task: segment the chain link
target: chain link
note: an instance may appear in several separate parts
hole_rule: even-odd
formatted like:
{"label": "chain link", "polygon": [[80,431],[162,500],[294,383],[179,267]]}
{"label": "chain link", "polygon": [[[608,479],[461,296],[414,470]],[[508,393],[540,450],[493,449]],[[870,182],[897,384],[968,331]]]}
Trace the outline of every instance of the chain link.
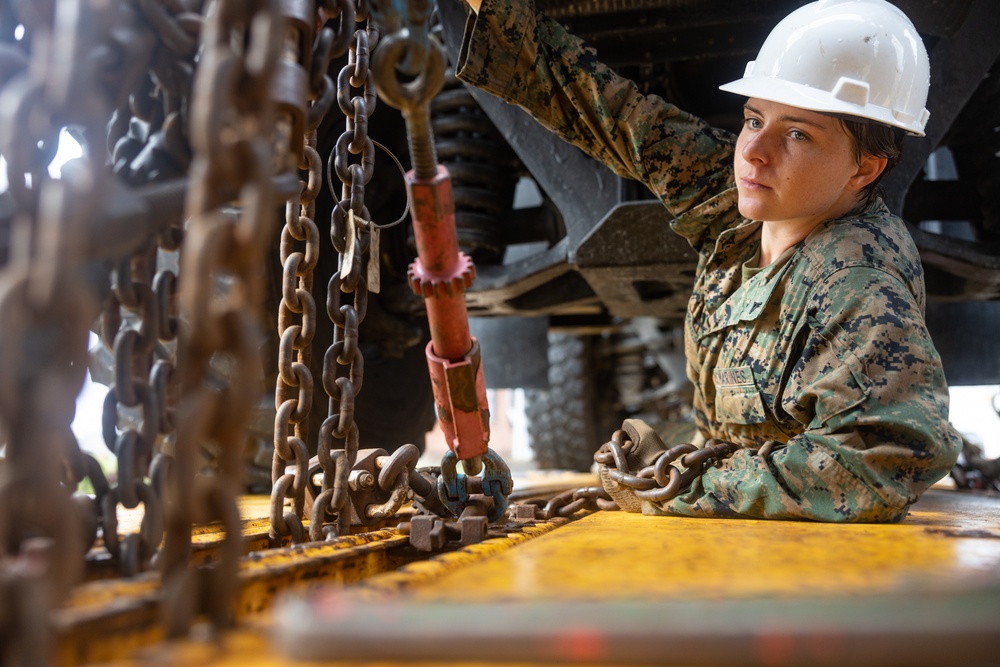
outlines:
{"label": "chain link", "polygon": [[[280,259],[283,267],[282,296],[278,316],[279,352],[275,399],[276,411],[272,470],[271,535],[273,542],[291,535],[293,543],[304,541],[303,517],[306,491],[309,486],[308,443],[313,442],[307,417],[312,408],[315,382],[311,371],[312,345],[317,327],[317,308],[313,297],[314,273],[321,251],[319,230],[315,220],[315,202],[323,183],[322,159],[316,149],[316,129],[334,101],[334,86],[327,71],[331,58],[342,56],[348,49],[342,35],[325,26],[313,40],[307,8],[310,3],[301,3],[300,17],[292,16],[291,27],[299,33],[300,49],[291,49],[284,66],[290,68],[293,57],[297,73],[301,72],[311,103],[301,118],[293,117],[289,122],[291,136],[301,136],[298,167],[307,177],[300,184],[298,201],[288,203],[280,248]],[[350,0],[346,0],[319,8],[341,18],[341,27],[354,20],[354,6]],[[289,99],[306,100],[305,90]],[[291,512],[284,511],[285,499],[291,499]],[[281,109],[293,109],[290,103]]]}
{"label": "chain link", "polygon": [[[177,383],[175,360],[178,329],[176,260],[184,234],[179,220],[119,262],[112,272],[112,290],[104,304],[100,329],[103,343],[113,350],[114,378],[104,406],[103,429],[105,443],[119,463],[116,483],[97,497],[105,546],[119,560],[121,572],[127,576],[151,568],[162,541],[164,520],[163,486],[173,459],[162,449],[174,436]],[[191,155],[183,129],[188,121],[188,104],[192,93],[194,60],[202,23],[192,1],[183,6],[144,0],[121,10],[123,18],[115,33],[123,36],[114,45],[116,62],[129,63],[124,85],[108,131],[108,144],[116,177],[131,186],[169,180],[187,173]],[[121,540],[117,530],[117,505],[133,509],[141,502],[144,510],[139,533]]]}
{"label": "chain link", "polygon": [[4,15],[15,17],[24,31],[18,43],[4,50],[5,77],[0,83],[0,151],[5,156],[9,194],[16,209],[11,220],[12,255],[0,274],[0,428],[6,437],[5,473],[0,482],[0,601],[0,633],[5,639],[0,662],[25,665],[47,664],[51,658],[50,605],[60,601],[81,576],[84,552],[96,536],[96,508],[88,497],[72,496],[83,479],[92,474],[95,488],[101,485],[104,474],[96,474],[93,459],[82,453],[70,427],[86,369],[87,331],[99,311],[94,285],[88,281],[85,232],[95,226],[108,184],[102,148],[84,141],[81,158],[64,167],[60,178],[49,177],[48,167],[57,149],[61,130],[70,125],[81,129],[83,138],[101,136],[110,105],[102,88],[87,85],[100,76],[112,9],[109,5],[42,5],[18,3],[4,7]]}
{"label": "chain link", "polygon": [[[611,483],[629,489],[637,499],[655,502],[664,502],[679,496],[712,462],[729,457],[739,447],[731,443],[711,438],[701,449],[691,444],[681,444],[664,451],[650,464],[633,474],[626,459],[628,451],[633,447],[633,442],[626,437],[625,431],[619,429],[614,432],[611,440],[603,445],[595,454],[595,461],[602,466],[606,466],[606,474]],[[684,468],[675,467],[675,462]]]}
{"label": "chain link", "polygon": [[[323,473],[322,487],[313,504],[310,526],[310,539],[319,540],[348,534],[351,519],[348,480],[358,458],[359,435],[354,416],[354,401],[362,386],[364,358],[358,343],[358,329],[367,311],[368,289],[362,262],[368,247],[370,213],[365,205],[365,186],[372,177],[375,162],[373,141],[367,136],[368,118],[376,108],[376,92],[370,75],[369,54],[379,40],[378,27],[368,18],[366,5],[360,4],[354,13],[355,20],[368,26],[355,30],[349,48],[348,62],[339,72],[336,90],[338,104],[345,117],[345,130],[338,139],[327,168],[342,182],[341,197],[332,192],[335,203],[331,219],[331,242],[339,255],[338,270],[328,282],[326,311],[334,325],[333,341],[323,357],[322,386],[330,398],[327,416],[320,429],[318,440],[318,454]],[[341,304],[344,293],[353,295],[353,303]],[[360,155],[360,161],[351,161],[351,155]],[[346,375],[340,375],[339,367],[346,368]],[[360,89],[360,93],[352,96],[352,88]],[[342,27],[347,15],[342,12]]]}
{"label": "chain link", "polygon": [[[314,80],[307,68],[314,65],[325,69],[325,63],[312,63],[313,33],[310,11],[311,3],[286,4],[286,48],[280,66],[289,75],[285,78],[296,84],[295,89],[281,89],[287,98],[278,108],[278,125],[294,144],[291,158],[295,159],[295,167],[305,172],[305,181],[300,181],[298,198],[286,204],[285,224],[281,232],[282,295],[278,315],[279,354],[275,396],[274,452],[272,459],[271,538],[276,543],[291,535],[294,543],[303,541],[302,521],[308,478],[308,416],[313,401],[314,381],[310,368],[312,343],[316,329],[316,305],[312,295],[313,273],[319,258],[320,246],[318,227],[315,222],[315,201],[322,180],[321,159],[316,150],[316,132],[306,129],[306,114],[301,105],[306,100],[307,86]],[[292,512],[284,512],[285,498],[292,498]]]}
{"label": "chain link", "polygon": [[619,507],[603,487],[582,487],[575,489],[571,489],[558,494],[546,502],[534,503],[541,509],[538,519],[549,520],[559,517],[568,519],[578,512],[585,511],[589,512],[601,510],[608,511],[617,511]]}
{"label": "chain link", "polygon": [[[169,476],[166,542],[161,559],[165,580],[164,600],[168,634],[185,633],[194,612],[204,611],[217,628],[228,624],[241,546],[241,527],[235,497],[240,485],[243,432],[259,386],[256,344],[259,326],[255,316],[262,301],[260,268],[272,232],[273,172],[282,168],[287,150],[274,140],[276,71],[285,38],[284,23],[276,2],[219,0],[208,15],[201,33],[201,54],[191,106],[191,183],[187,203],[188,225],[178,287],[179,307],[184,325],[178,340],[178,373],[181,392],[174,473]],[[193,521],[203,522],[220,520],[228,536],[216,567],[199,575],[187,567]],[[194,473],[201,448],[214,453],[215,470]]]}
{"label": "chain link", "polygon": [[[157,275],[159,293],[153,289],[157,244],[149,245],[125,260],[113,272],[114,284],[102,317],[102,335],[113,348],[115,380],[107,395],[104,408],[103,431],[105,444],[117,459],[117,479],[106,494],[96,497],[101,510],[104,541],[109,552],[119,559],[122,572],[126,577],[149,568],[162,538],[162,489],[153,489],[145,481],[154,456],[158,433],[169,433],[171,422],[167,414],[167,397],[172,365],[166,358],[158,361],[154,377],[154,353],[158,338],[170,339],[176,333],[176,319],[172,318],[171,289],[173,273],[166,270]],[[119,503],[128,509],[136,508],[141,499],[144,511],[139,544],[120,545],[115,514]],[[160,316],[166,316],[169,321],[161,325]],[[128,422],[121,427],[122,418]]]}

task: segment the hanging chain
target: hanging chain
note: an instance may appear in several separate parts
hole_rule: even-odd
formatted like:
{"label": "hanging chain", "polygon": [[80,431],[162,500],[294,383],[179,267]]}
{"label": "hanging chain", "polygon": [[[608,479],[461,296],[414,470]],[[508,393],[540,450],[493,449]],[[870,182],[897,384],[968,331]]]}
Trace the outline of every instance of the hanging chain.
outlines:
{"label": "hanging chain", "polygon": [[[104,493],[96,494],[101,513],[104,545],[119,561],[121,570],[127,576],[150,568],[162,541],[164,514],[162,499],[172,457],[162,444],[173,439],[176,386],[175,362],[178,327],[176,312],[176,255],[184,236],[179,220],[124,259],[112,270],[113,288],[104,305],[100,328],[103,341],[112,351],[115,378],[104,401],[103,438],[118,462],[117,481]],[[195,55],[202,20],[199,14],[143,0],[133,8],[123,9],[132,69],[143,66],[133,77],[137,81],[112,117],[107,137],[114,170],[120,181],[135,186],[186,174],[191,153],[182,129],[188,121],[186,100],[190,100]],[[133,509],[142,503],[144,512],[139,532],[120,539],[117,529],[117,505]]]}
{"label": "hanging chain", "polygon": [[0,422],[5,437],[5,472],[0,484],[0,632],[3,639],[0,659],[4,664],[43,665],[50,661],[49,607],[64,597],[81,575],[84,553],[96,536],[96,509],[86,496],[72,496],[82,480],[92,474],[95,488],[104,479],[93,459],[82,453],[71,429],[76,399],[85,378],[88,327],[99,311],[92,282],[88,281],[85,232],[95,225],[107,186],[103,146],[84,142],[82,158],[64,166],[61,178],[50,178],[47,168],[58,148],[60,129],[71,126],[81,129],[83,138],[101,137],[109,106],[102,87],[87,85],[102,74],[111,7],[89,3],[83,6],[18,4],[5,8],[4,15],[15,16],[23,31],[19,44],[4,45],[4,77],[0,82],[0,150],[6,159],[9,194],[16,209],[11,221],[11,256],[0,273]]}
{"label": "hanging chain", "polygon": [[[313,401],[314,381],[310,369],[311,345],[316,329],[316,304],[312,296],[313,274],[319,255],[319,232],[315,222],[315,200],[321,179],[321,161],[315,147],[315,131],[307,135],[303,144],[305,161],[301,167],[309,173],[298,202],[289,202],[281,240],[281,259],[283,268],[282,295],[278,318],[279,347],[278,374],[275,398],[274,454],[272,471],[271,532],[274,539],[291,535],[296,543],[303,541],[302,519],[308,480],[307,417]],[[285,513],[283,505],[285,497],[293,498],[292,513]],[[303,251],[293,250],[296,241],[305,243]],[[285,473],[289,463],[295,466],[294,474]],[[294,436],[288,435],[289,425],[294,425]],[[292,324],[295,315],[300,318],[300,324]]]}
{"label": "hanging chain", "polygon": [[[334,324],[333,344],[325,351],[321,384],[330,397],[328,413],[318,435],[318,454],[323,473],[322,487],[313,504],[310,520],[310,538],[319,540],[348,534],[351,520],[348,492],[349,477],[357,461],[359,434],[354,418],[354,401],[362,386],[364,357],[358,344],[358,328],[366,315],[368,294],[367,278],[363,270],[363,256],[369,248],[369,231],[370,214],[365,204],[365,187],[372,176],[375,164],[374,143],[368,136],[368,118],[375,111],[376,95],[369,67],[369,54],[379,40],[378,28],[368,17],[367,7],[359,6],[355,16],[357,23],[367,22],[367,28],[355,30],[347,64],[338,75],[336,100],[346,117],[346,129],[340,136],[330,157],[334,171],[343,185],[340,197],[333,192],[335,204],[332,215],[331,241],[339,256],[339,269],[328,283],[326,311]],[[342,294],[353,294],[353,303],[342,304]],[[352,162],[350,155],[360,155],[360,162]],[[352,96],[352,88],[360,89],[360,93]],[[346,374],[340,375],[339,367],[346,368]],[[378,262],[378,257],[371,257],[369,262]]]}
{"label": "hanging chain", "polygon": [[[294,15],[291,4],[287,4],[289,32],[298,37],[287,51],[281,67],[294,71],[313,100],[306,114],[292,102],[305,99],[305,89],[289,97],[287,104],[279,106],[279,127],[285,124],[291,137],[301,137],[295,165],[307,175],[300,183],[297,201],[289,201],[286,207],[286,218],[281,237],[282,295],[278,316],[279,352],[275,399],[274,455],[272,468],[271,529],[272,541],[291,536],[293,544],[304,541],[303,518],[309,466],[308,443],[310,439],[307,418],[313,403],[314,379],[310,370],[312,347],[317,325],[316,304],[312,295],[314,271],[320,256],[320,233],[315,221],[315,201],[322,186],[322,160],[316,149],[316,129],[334,100],[332,81],[326,71],[331,57],[340,57],[346,50],[346,42],[330,28],[323,28],[313,44],[311,2],[303,2],[295,7],[301,13]],[[347,25],[353,25],[353,6],[349,0],[331,9]],[[292,509],[287,513],[284,508],[284,499],[292,499]],[[332,52],[335,45],[341,49],[339,53]]]}
{"label": "hanging chain", "polygon": [[[182,399],[179,404],[175,469],[168,482],[167,539],[160,559],[165,577],[164,601],[169,634],[185,633],[194,612],[206,611],[216,628],[228,624],[241,547],[241,526],[235,497],[239,487],[244,428],[257,398],[259,379],[256,351],[262,290],[260,269],[272,230],[274,197],[271,174],[284,166],[289,148],[271,140],[275,133],[273,93],[279,83],[274,78],[286,35],[278,1],[219,0],[205,19],[191,111],[191,142],[194,155],[187,206],[189,224],[181,260],[179,305],[184,325],[179,336],[178,373]],[[220,521],[228,534],[218,564],[200,573],[188,568],[192,522]],[[195,464],[203,448],[213,454],[215,469],[195,475]]]}
{"label": "hanging chain", "polygon": [[[118,465],[117,482],[96,499],[101,509],[104,545],[112,555],[120,560],[122,573],[129,576],[147,568],[162,539],[162,488],[156,488],[145,481],[146,475],[160,483],[163,475],[150,473],[157,436],[169,422],[165,412],[165,393],[154,392],[155,382],[164,387],[170,370],[158,365],[158,378],[153,378],[154,349],[161,332],[160,321],[161,309],[170,318],[169,283],[161,281],[161,295],[166,301],[160,303],[153,288],[157,245],[149,244],[143,250],[124,260],[114,273],[114,290],[106,302],[102,322],[104,341],[113,340],[115,380],[106,397],[104,408],[103,431],[105,444],[116,457]],[[120,543],[117,527],[116,509],[118,504],[130,510],[141,504],[144,511],[140,532],[129,535]],[[132,322],[122,320],[121,309],[133,315]],[[120,419],[127,414],[131,417],[127,425],[120,427]]]}
{"label": "hanging chain", "polygon": [[117,29],[128,35],[127,48],[117,55],[118,60],[128,65],[134,83],[123,88],[128,94],[119,104],[111,118],[108,131],[108,145],[112,155],[112,164],[119,179],[131,185],[185,176],[191,157],[190,148],[185,132],[189,122],[188,112],[201,24],[201,0],[187,0],[183,3],[142,0],[120,8],[123,19]]}

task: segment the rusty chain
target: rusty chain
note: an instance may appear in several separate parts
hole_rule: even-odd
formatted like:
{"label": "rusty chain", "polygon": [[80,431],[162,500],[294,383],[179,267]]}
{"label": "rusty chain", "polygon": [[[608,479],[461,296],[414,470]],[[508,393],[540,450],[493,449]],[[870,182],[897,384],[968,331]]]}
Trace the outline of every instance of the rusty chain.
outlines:
{"label": "rusty chain", "polygon": [[[369,19],[367,3],[359,3],[354,14],[355,21],[367,27],[354,30],[349,46],[348,62],[338,73],[335,98],[345,117],[345,128],[329,158],[328,171],[336,174],[342,184],[341,196],[331,190],[335,203],[331,219],[330,240],[339,257],[338,270],[328,282],[326,311],[334,325],[333,341],[325,352],[322,369],[322,386],[330,398],[328,412],[318,434],[317,453],[323,473],[321,490],[313,502],[310,519],[310,538],[319,540],[348,534],[351,521],[349,493],[349,478],[358,458],[359,434],[354,418],[354,401],[362,386],[364,358],[358,343],[358,328],[366,315],[368,298],[367,276],[363,273],[364,253],[369,249],[370,237],[365,228],[371,218],[364,201],[365,186],[372,177],[375,163],[374,143],[368,136],[368,118],[375,111],[376,97],[369,67],[369,54],[379,40],[378,27]],[[342,303],[344,294],[353,294],[353,303]],[[351,162],[351,155],[360,155],[360,162]],[[352,96],[352,88],[360,89],[360,93]],[[346,369],[346,375],[340,375],[339,366]],[[376,256],[369,261],[379,262]]]}
{"label": "rusty chain", "polygon": [[3,664],[47,664],[51,657],[48,610],[64,597],[81,575],[84,553],[97,534],[97,509],[89,497],[76,493],[80,482],[90,476],[96,489],[105,479],[92,458],[82,453],[71,429],[76,397],[84,383],[88,329],[99,309],[89,277],[84,234],[99,216],[108,183],[102,146],[84,141],[81,158],[65,165],[60,178],[49,177],[48,168],[58,147],[60,131],[69,126],[81,129],[83,137],[100,137],[111,104],[103,87],[88,85],[103,75],[112,7],[105,5],[33,5],[19,3],[4,6],[4,15],[15,17],[23,33],[0,52],[0,152],[5,157],[9,196],[16,209],[11,219],[12,252],[0,274],[0,427],[6,439],[0,494],[0,592],[5,607],[0,617]]}
{"label": "rusty chain", "polygon": [[[162,488],[156,488],[145,481],[147,475],[158,483],[163,482],[163,475],[150,473],[158,433],[169,433],[171,425],[167,404],[167,390],[173,366],[167,359],[153,360],[158,339],[171,341],[176,335],[176,318],[172,316],[174,274],[168,270],[156,274],[158,291],[154,286],[157,244],[153,243],[123,261],[113,272],[114,284],[102,315],[102,333],[105,341],[112,341],[115,379],[107,394],[104,407],[103,430],[105,444],[117,459],[117,479],[107,492],[96,497],[101,511],[104,544],[113,557],[118,557],[123,575],[129,576],[148,568],[162,538]],[[117,505],[133,510],[141,502],[144,512],[140,532],[120,540],[117,529]],[[123,308],[132,317],[122,318]],[[121,421],[127,414],[129,423],[122,425]],[[161,314],[168,320],[160,325]]]}
{"label": "rusty chain", "polygon": [[[44,651],[44,624],[24,625],[46,613],[26,607],[39,586],[65,592],[80,576],[84,552],[99,536],[126,576],[157,565],[164,574],[164,611],[171,634],[184,633],[194,614],[206,611],[217,625],[226,623],[239,553],[239,517],[234,500],[246,413],[255,401],[260,259],[271,234],[271,204],[291,194],[282,241],[283,292],[274,466],[274,537],[301,541],[307,464],[302,444],[317,436],[324,483],[312,508],[311,539],[346,534],[352,521],[364,523],[392,516],[413,495],[437,496],[432,482],[414,470],[419,452],[412,446],[370,455],[371,470],[360,470],[353,404],[362,384],[364,359],[358,344],[358,327],[366,315],[369,275],[378,276],[378,231],[365,204],[365,187],[372,177],[375,144],[366,131],[377,101],[368,63],[380,33],[364,2],[327,0],[323,2],[138,0],[106,3],[3,3],[4,16],[17,15],[24,39],[7,35],[0,51],[0,147],[8,165],[9,195],[17,206],[14,252],[0,279],[0,419],[5,437],[0,533],[6,548],[0,565],[0,593],[11,593],[0,615],[0,634]],[[307,434],[303,419],[311,404],[308,346],[316,326],[310,273],[319,251],[314,201],[322,182],[322,159],[315,151],[315,129],[335,100],[347,120],[330,162],[343,187],[331,218],[331,239],[341,267],[328,286],[327,313],[335,325],[334,338],[324,357],[322,382],[331,402],[319,434]],[[118,476],[109,481],[95,458],[81,452],[69,428],[86,364],[86,334],[99,312],[102,337],[116,363],[103,418],[103,439],[118,461]],[[120,226],[102,225],[123,185],[131,191],[172,181],[190,181],[185,216],[156,209],[157,203],[183,195],[183,187],[150,192],[147,210],[119,212]],[[189,569],[192,523],[219,520],[229,534],[218,566],[204,570]],[[85,155],[57,181],[46,175],[61,127],[81,127]],[[140,227],[151,231],[139,244],[112,236],[135,219],[160,215],[177,219]],[[142,504],[144,514],[137,534],[119,535],[117,514]],[[350,51],[335,85],[325,69],[333,56]],[[102,291],[84,273],[109,257]],[[369,503],[352,504],[349,495],[368,482],[374,491]],[[328,16],[339,20],[340,30],[315,30]],[[298,169],[306,174],[298,188],[282,177]],[[72,493],[85,478],[92,482],[93,496]],[[108,294],[101,309],[95,294]]]}
{"label": "rusty chain", "polygon": [[[302,137],[300,147],[294,156],[298,168],[305,172],[306,178],[301,182],[297,201],[289,201],[281,234],[282,296],[278,314],[278,375],[275,395],[274,450],[271,477],[271,536],[274,541],[290,536],[295,543],[306,540],[302,522],[309,482],[308,415],[312,407],[315,382],[310,369],[313,339],[316,333],[316,302],[312,295],[314,270],[320,256],[320,234],[316,221],[316,200],[323,182],[323,161],[316,149],[316,129],[334,102],[334,85],[327,71],[331,58],[340,57],[347,51],[344,26],[354,24],[354,6],[351,0],[341,0],[316,9],[340,20],[340,31],[325,26],[313,41],[311,2],[295,6],[302,14],[288,16],[298,35],[301,48],[293,50],[283,63],[285,68],[294,67],[312,101],[306,113],[299,113],[293,102],[305,98],[305,90],[294,91],[280,108],[291,137]],[[284,510],[285,499],[292,499],[291,512]]]}
{"label": "rusty chain", "polygon": [[729,457],[738,446],[719,440],[710,440],[701,448],[691,444],[676,445],[659,454],[652,463],[635,472],[631,470],[627,457],[635,445],[627,436],[625,430],[614,431],[611,439],[599,448],[594,456],[603,486],[585,487],[566,490],[546,501],[532,500],[512,507],[510,514],[513,519],[539,519],[548,521],[560,517],[568,519],[579,512],[627,510],[639,511],[641,500],[662,502],[676,497],[713,462]]}
{"label": "rusty chain", "polygon": [[[303,163],[299,166],[309,173],[297,202],[288,202],[286,210],[286,223],[282,231],[280,256],[283,268],[282,295],[278,318],[278,333],[280,338],[275,406],[274,450],[272,471],[271,532],[273,540],[293,535],[293,542],[301,542],[303,538],[302,518],[304,510],[307,480],[308,450],[307,417],[313,401],[314,381],[310,370],[311,346],[316,329],[316,305],[312,295],[313,271],[318,261],[320,245],[318,228],[315,222],[315,201],[321,180],[321,160],[315,148],[316,132],[309,132],[303,143]],[[287,496],[293,499],[292,513],[284,512],[284,500]],[[296,471],[290,475],[285,471],[290,463]],[[302,250],[294,249],[296,241],[305,244]],[[294,316],[300,317],[300,323],[292,324]],[[294,436],[288,433],[290,425],[294,425]]]}
{"label": "rusty chain", "polygon": [[198,43],[202,22],[202,0],[159,2],[155,0],[141,0],[119,8],[123,18],[116,30],[127,35],[126,48],[120,49],[115,58],[131,72],[122,89],[126,94],[113,113],[108,130],[108,145],[114,169],[119,179],[131,185],[185,176],[190,162],[191,152],[186,134]]}
{"label": "rusty chain", "polygon": [[[216,627],[228,625],[239,556],[241,525],[235,498],[239,486],[244,427],[257,396],[256,346],[262,290],[260,268],[273,227],[274,176],[280,177],[292,144],[274,139],[276,70],[286,38],[279,2],[219,0],[207,16],[201,32],[201,53],[191,105],[191,179],[187,202],[188,227],[182,256],[178,295],[182,326],[178,344],[178,373],[180,389],[175,467],[169,478],[166,540],[160,560],[164,575],[164,610],[169,634],[185,633],[194,612],[206,612]],[[220,521],[228,534],[217,566],[201,572],[188,568],[192,522]],[[195,467],[203,448],[214,455],[214,470],[196,472]]]}
{"label": "rusty chain", "polygon": [[571,489],[558,494],[544,503],[536,503],[541,508],[540,517],[544,520],[550,520],[557,517],[568,518],[581,511],[591,512],[600,510],[609,511],[617,511],[619,507],[603,487],[583,487],[575,489]]}
{"label": "rusty chain", "polygon": [[[657,456],[653,462],[633,474],[627,461],[627,454],[634,445],[622,429],[614,431],[613,437],[594,454],[595,461],[602,466],[602,478],[606,475],[610,495],[622,504],[629,501],[629,497],[655,502],[664,502],[679,496],[712,462],[729,457],[738,447],[732,443],[714,439],[708,440],[701,449],[692,444],[679,444],[668,449]],[[679,463],[683,468],[679,467],[674,463]]]}
{"label": "rusty chain", "polygon": [[[147,240],[137,251],[119,261],[112,271],[112,289],[104,305],[100,326],[102,340],[112,350],[114,377],[104,405],[103,428],[105,444],[118,460],[117,482],[96,496],[106,549],[119,560],[121,572],[127,576],[151,567],[163,537],[163,487],[172,460],[163,445],[173,439],[176,386],[175,358],[178,329],[175,264],[184,235],[179,215],[164,230]],[[189,167],[190,151],[184,131],[193,78],[194,59],[201,27],[200,3],[164,5],[147,0],[122,8],[117,32],[126,36],[117,46],[116,61],[129,64],[131,86],[124,86],[110,123],[107,142],[114,171],[120,182],[136,186],[183,176]],[[143,504],[143,517],[139,532],[120,539],[117,529],[117,505],[130,509]]]}

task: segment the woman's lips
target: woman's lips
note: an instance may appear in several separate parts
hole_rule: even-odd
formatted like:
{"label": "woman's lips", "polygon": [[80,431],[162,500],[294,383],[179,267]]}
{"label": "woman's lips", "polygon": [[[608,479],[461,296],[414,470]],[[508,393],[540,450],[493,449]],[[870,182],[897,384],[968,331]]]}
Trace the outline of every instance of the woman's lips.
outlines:
{"label": "woman's lips", "polygon": [[769,187],[752,179],[746,178],[740,178],[740,184],[744,189],[749,190],[761,190],[770,189]]}

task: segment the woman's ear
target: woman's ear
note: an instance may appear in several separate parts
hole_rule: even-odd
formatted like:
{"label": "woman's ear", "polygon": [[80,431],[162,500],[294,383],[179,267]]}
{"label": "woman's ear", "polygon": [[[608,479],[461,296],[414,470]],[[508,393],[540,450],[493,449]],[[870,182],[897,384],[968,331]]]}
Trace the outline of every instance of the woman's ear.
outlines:
{"label": "woman's ear", "polygon": [[856,172],[849,180],[848,187],[855,191],[860,191],[872,182],[877,179],[884,170],[888,162],[887,158],[868,155],[863,155],[860,160]]}

